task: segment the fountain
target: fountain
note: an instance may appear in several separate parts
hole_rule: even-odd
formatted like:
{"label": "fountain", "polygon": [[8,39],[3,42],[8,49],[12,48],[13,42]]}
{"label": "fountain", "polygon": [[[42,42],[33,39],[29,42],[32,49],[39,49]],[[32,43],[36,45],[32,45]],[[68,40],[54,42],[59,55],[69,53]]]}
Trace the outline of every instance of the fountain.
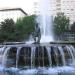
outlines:
{"label": "fountain", "polygon": [[[0,71],[3,73],[6,73],[2,75],[6,75],[7,72],[8,74],[9,75],[10,71],[12,75],[13,75],[14,72],[14,75],[20,75],[18,74],[25,75],[39,75],[37,74],[42,75],[40,74],[46,75],[44,74],[49,75],[75,75],[75,46],[70,44],[66,45],[68,44],[50,44],[44,43],[46,44],[42,43],[44,44],[21,44],[3,45],[0,49],[2,50],[0,50],[2,54],[3,55],[1,60],[0,61],[2,60],[1,65]],[[1,49],[3,48],[4,50]]]}
{"label": "fountain", "polygon": [[[51,42],[55,40],[53,39],[52,26],[52,21],[48,19],[51,19],[51,15],[49,15],[50,10],[49,12],[50,7],[49,5],[50,1],[49,3],[50,0],[41,0],[40,9],[40,16],[38,16],[36,20],[37,22],[36,27],[35,36],[34,38],[35,42],[31,44],[23,43],[18,43],[6,44],[0,45],[0,65],[1,63],[0,70],[0,74],[3,75],[75,75],[75,45],[70,43],[66,44],[68,43],[53,42]],[[39,34],[40,32],[41,34],[41,35]],[[40,31],[39,29],[40,26]]]}

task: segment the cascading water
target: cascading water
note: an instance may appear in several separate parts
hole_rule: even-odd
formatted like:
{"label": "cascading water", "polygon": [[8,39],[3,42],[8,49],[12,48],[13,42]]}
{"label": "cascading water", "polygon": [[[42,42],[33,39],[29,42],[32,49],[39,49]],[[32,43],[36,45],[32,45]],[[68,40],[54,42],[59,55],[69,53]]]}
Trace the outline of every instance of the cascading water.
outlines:
{"label": "cascading water", "polygon": [[2,60],[3,58],[2,62],[2,65],[5,66],[6,66],[6,64],[8,52],[9,51],[11,47],[7,47],[9,48],[6,48],[4,52],[3,56]]}
{"label": "cascading water", "polygon": [[[60,75],[60,72],[63,75],[68,75],[68,73],[70,70],[70,73],[74,73],[72,75],[74,75],[75,73],[75,67],[74,69],[75,61],[75,50],[74,46],[70,45],[65,45],[61,44],[63,45],[58,44],[60,45],[54,44],[47,44],[49,45],[43,44],[36,44],[28,45],[30,44],[26,45],[28,44],[23,44],[19,45],[8,45],[4,46],[6,47],[3,52],[4,52],[3,57],[3,61],[2,63],[4,67],[11,67],[10,68],[5,70],[5,68],[4,69],[3,71],[7,72],[9,71],[16,72],[17,75],[18,75],[18,73],[22,75],[26,74],[25,75],[31,74],[32,75],[36,74],[36,75],[40,74],[38,75],[42,74],[55,75]],[[9,63],[9,61],[11,58],[12,60]],[[5,75],[7,74],[2,74]],[[13,63],[10,63],[11,62]],[[70,75],[72,74],[69,74]]]}
{"label": "cascading water", "polygon": [[18,66],[19,57],[21,48],[20,46],[17,50],[16,57],[16,69]]}

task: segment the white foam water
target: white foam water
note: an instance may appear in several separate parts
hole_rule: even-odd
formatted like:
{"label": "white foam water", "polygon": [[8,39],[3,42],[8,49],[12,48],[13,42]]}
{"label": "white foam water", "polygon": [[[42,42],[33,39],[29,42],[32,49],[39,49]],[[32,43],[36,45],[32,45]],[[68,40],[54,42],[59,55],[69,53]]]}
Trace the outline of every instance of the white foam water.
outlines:
{"label": "white foam water", "polygon": [[41,38],[40,43],[47,43],[55,41],[53,39],[53,37],[49,36],[43,36],[42,34]]}
{"label": "white foam water", "polygon": [[19,74],[24,75],[69,75],[67,74],[71,75],[75,75],[75,68],[66,66],[61,67],[51,68],[42,68],[40,67],[36,69],[21,70],[20,69]]}
{"label": "white foam water", "polygon": [[40,67],[32,69],[21,70],[17,68],[11,67],[12,68],[7,68],[0,66],[0,75],[75,75],[75,68],[73,67],[64,66],[62,67],[48,68],[42,68]]}

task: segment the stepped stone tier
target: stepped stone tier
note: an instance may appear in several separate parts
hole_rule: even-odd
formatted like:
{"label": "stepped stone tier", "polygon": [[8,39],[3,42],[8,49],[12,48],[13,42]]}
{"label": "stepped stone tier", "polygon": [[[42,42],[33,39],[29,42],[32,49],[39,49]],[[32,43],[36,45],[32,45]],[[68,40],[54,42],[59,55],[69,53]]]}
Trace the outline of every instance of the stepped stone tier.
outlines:
{"label": "stepped stone tier", "polygon": [[3,49],[2,50],[3,57],[2,64],[3,65],[7,67],[13,67],[11,66],[19,68],[20,67],[30,68],[43,67],[51,67],[64,66],[68,66],[75,65],[74,63],[75,61],[75,43],[73,42],[68,43],[70,42],[57,42],[43,43],[37,44],[39,43],[33,44],[35,43],[31,44],[27,44],[23,42],[13,42],[11,43],[5,43],[1,45],[0,45]]}

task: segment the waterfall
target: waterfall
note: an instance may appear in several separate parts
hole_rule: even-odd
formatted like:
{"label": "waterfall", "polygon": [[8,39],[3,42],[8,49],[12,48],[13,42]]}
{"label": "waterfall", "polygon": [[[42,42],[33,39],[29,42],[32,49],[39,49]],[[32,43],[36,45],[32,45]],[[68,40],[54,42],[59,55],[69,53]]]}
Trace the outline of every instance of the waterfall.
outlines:
{"label": "waterfall", "polygon": [[6,47],[7,46],[4,46],[0,47],[0,53],[2,53],[2,55],[4,51]]}
{"label": "waterfall", "polygon": [[62,57],[62,61],[64,66],[66,65],[65,58],[64,52],[62,47],[60,46],[58,46],[58,48],[60,52]]}
{"label": "waterfall", "polygon": [[53,48],[55,56],[56,65],[59,66],[58,60],[59,61],[58,55],[57,48],[56,46],[53,47],[54,49]]}
{"label": "waterfall", "polygon": [[8,51],[9,51],[11,47],[7,47],[5,50],[4,54],[3,55],[2,65],[5,66],[6,66],[7,61]]}
{"label": "waterfall", "polygon": [[0,64],[2,64],[3,54],[6,48],[6,46],[2,46],[1,48],[0,46]]}
{"label": "waterfall", "polygon": [[71,45],[69,46],[73,53],[75,59],[75,48]]}
{"label": "waterfall", "polygon": [[16,68],[18,68],[18,64],[19,60],[20,51],[22,47],[18,47],[16,55]]}
{"label": "waterfall", "polygon": [[52,64],[51,53],[51,48],[50,47],[46,47],[48,55],[49,63],[51,68]]}
{"label": "waterfall", "polygon": [[36,47],[32,47],[31,50],[31,67],[32,69],[35,65],[35,53]]}
{"label": "waterfall", "polygon": [[74,61],[74,56],[72,52],[72,51],[69,46],[66,46],[66,47],[70,53],[71,57],[72,57],[71,61]]}
{"label": "waterfall", "polygon": [[[3,66],[13,65],[13,67],[15,65],[16,65],[16,68],[20,67],[22,65],[26,66],[24,67],[27,68],[31,68],[32,69],[38,67],[44,67],[42,68],[46,67],[50,67],[65,66],[72,65],[73,64],[74,66],[75,56],[75,48],[71,45],[64,45],[66,46],[60,45],[55,45],[57,44],[53,45],[55,44],[51,45],[48,45],[50,46],[39,44],[41,45],[35,44],[37,45],[29,45],[23,46],[25,45],[21,46],[23,45],[17,46],[19,45],[14,46],[16,45],[10,46],[6,46],[3,51],[4,51],[2,63]],[[15,56],[16,57],[10,58],[14,55],[12,53],[11,52],[13,52],[14,52]],[[8,62],[8,61],[12,60],[10,59],[14,59],[10,62]],[[14,65],[12,64],[14,62],[16,63]],[[20,62],[23,61],[23,64]],[[16,61],[13,60],[17,59],[16,60]],[[10,53],[11,53],[10,55],[9,53]],[[12,51],[10,52],[9,51],[10,51]]]}

